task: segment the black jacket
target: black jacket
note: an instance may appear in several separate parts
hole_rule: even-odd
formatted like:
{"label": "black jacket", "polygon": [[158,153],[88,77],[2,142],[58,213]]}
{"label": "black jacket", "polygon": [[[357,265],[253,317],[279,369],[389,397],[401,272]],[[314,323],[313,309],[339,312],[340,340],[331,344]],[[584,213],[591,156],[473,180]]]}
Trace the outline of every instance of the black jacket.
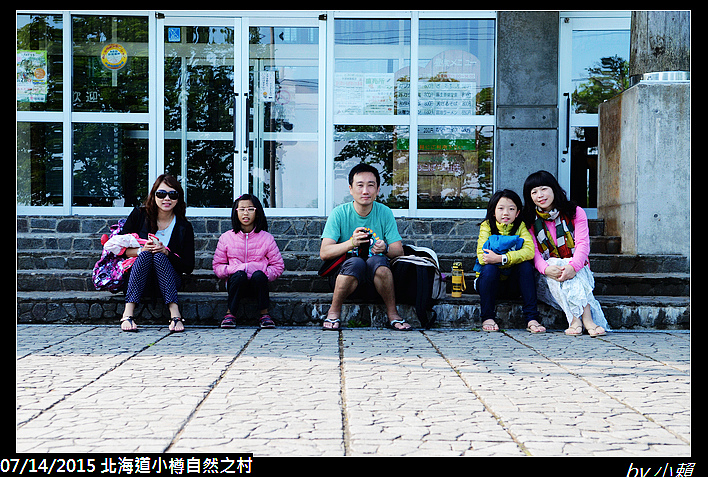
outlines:
{"label": "black jacket", "polygon": [[[177,217],[175,225],[169,242],[167,245],[170,251],[168,257],[176,272],[180,274],[189,274],[193,271],[195,262],[194,234],[192,225],[188,220]],[[129,215],[120,234],[137,233],[140,238],[147,239],[150,231],[146,213],[143,207],[136,207]]]}

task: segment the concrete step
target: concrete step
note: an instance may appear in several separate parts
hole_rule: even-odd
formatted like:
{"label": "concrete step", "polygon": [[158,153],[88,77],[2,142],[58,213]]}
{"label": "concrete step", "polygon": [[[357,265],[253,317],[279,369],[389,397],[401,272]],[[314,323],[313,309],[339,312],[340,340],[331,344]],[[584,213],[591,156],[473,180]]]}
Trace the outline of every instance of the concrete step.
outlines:
{"label": "concrete step", "polygon": [[[690,272],[687,258],[682,255],[639,255],[590,253],[590,266],[594,273],[600,272],[609,273],[686,273]],[[92,270],[95,263],[100,257],[100,250],[82,250],[34,249],[21,250],[17,249],[17,267],[21,270],[34,270],[57,269]],[[282,251],[286,270],[297,271],[317,271],[322,263],[319,257],[319,251]],[[439,253],[438,257],[442,273],[449,273],[454,261],[462,261],[464,270],[472,270],[476,253],[471,253]],[[200,250],[195,253],[195,269],[212,270],[213,250]]]}
{"label": "concrete step", "polygon": [[[686,273],[595,273],[595,295],[660,296],[688,296],[690,292],[690,275]],[[91,278],[92,274],[91,270],[59,269],[49,269],[45,270],[17,270],[17,291],[90,291],[94,290]],[[281,277],[270,283],[270,290],[276,292],[317,292],[326,293],[331,291],[327,279],[318,276],[316,270],[294,271],[286,270]],[[182,290],[189,292],[212,292],[225,291],[224,281],[217,278],[212,271],[201,269],[184,278]],[[467,294],[474,294],[472,279],[468,278]],[[451,278],[448,274],[446,278],[448,285],[448,291],[451,291]]]}
{"label": "concrete step", "polygon": [[[34,291],[17,293],[18,323],[97,324],[117,324],[124,306],[124,295],[105,292],[77,292]],[[690,329],[690,299],[686,297],[665,297],[597,296],[612,329]],[[331,293],[304,293],[272,292],[270,314],[279,326],[319,326],[330,305]],[[225,292],[182,292],[180,296],[180,309],[188,325],[217,326],[227,309]],[[479,314],[479,296],[469,294],[459,298],[446,297],[433,306],[437,316],[435,328],[481,328]],[[346,327],[384,327],[386,318],[383,304],[349,300],[344,306],[342,318]],[[520,300],[503,300],[497,304],[497,320],[502,328],[525,328]],[[167,324],[169,314],[165,306],[145,299],[145,305],[138,306],[137,321],[144,324]],[[543,324],[550,329],[561,330],[567,328],[567,321],[561,312],[541,303],[539,307]],[[257,325],[256,304],[251,300],[245,300],[235,313],[241,325],[250,326]],[[419,323],[412,306],[398,305],[399,313],[417,327]]]}

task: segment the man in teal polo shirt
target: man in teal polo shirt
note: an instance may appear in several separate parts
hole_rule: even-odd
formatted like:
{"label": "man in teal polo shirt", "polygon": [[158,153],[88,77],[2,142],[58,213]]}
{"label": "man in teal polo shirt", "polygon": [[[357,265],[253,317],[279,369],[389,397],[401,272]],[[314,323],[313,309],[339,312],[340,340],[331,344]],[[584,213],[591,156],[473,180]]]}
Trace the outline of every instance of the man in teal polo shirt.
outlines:
{"label": "man in teal polo shirt", "polygon": [[392,211],[386,206],[376,201],[380,186],[380,177],[377,169],[367,164],[362,163],[353,167],[349,174],[349,190],[354,200],[336,207],[326,222],[321,241],[320,256],[322,260],[328,260],[349,253],[349,258],[343,263],[337,275],[329,278],[333,289],[332,304],[323,323],[323,330],[338,330],[340,326],[341,304],[348,296],[356,296],[370,299],[377,294],[381,296],[386,307],[390,328],[398,330],[410,330],[411,326],[397,314],[395,299],[393,278],[389,265],[389,259],[403,254],[401,239]]}

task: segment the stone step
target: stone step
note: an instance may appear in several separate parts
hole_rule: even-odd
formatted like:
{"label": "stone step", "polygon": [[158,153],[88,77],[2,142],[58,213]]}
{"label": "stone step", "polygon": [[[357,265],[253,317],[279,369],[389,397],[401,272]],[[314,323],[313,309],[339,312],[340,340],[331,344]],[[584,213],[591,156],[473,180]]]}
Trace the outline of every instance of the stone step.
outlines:
{"label": "stone step", "polygon": [[[685,273],[609,273],[595,272],[595,295],[661,296],[688,296],[690,292],[690,275]],[[93,291],[91,270],[55,269],[45,270],[17,270],[17,289],[24,292],[35,291]],[[327,279],[318,276],[316,271],[294,271],[286,270],[281,277],[270,283],[270,290],[280,292],[330,292]],[[190,292],[208,292],[225,291],[224,281],[217,278],[211,270],[201,269],[184,278],[182,290]],[[475,293],[473,289],[472,278],[467,278],[467,293]],[[449,292],[451,289],[451,279],[448,273],[447,279]]]}
{"label": "stone step", "polygon": [[[687,258],[682,255],[635,255],[591,253],[589,259],[592,272],[621,273],[670,273],[675,272],[686,273],[690,272]],[[32,250],[17,250],[17,266],[19,270],[67,269],[82,270],[91,270],[100,256],[100,250],[86,250],[74,251],[60,250],[32,249]],[[317,271],[322,263],[319,257],[319,252],[282,251],[286,270],[297,271],[304,270]],[[456,254],[438,253],[441,271],[446,274],[451,270],[453,261],[462,261],[464,270],[472,270],[475,258],[475,253]],[[195,270],[212,270],[213,251],[202,250],[195,253]]]}
{"label": "stone step", "polygon": [[[33,292],[17,292],[18,323],[97,324],[117,324],[124,305],[124,295],[105,292]],[[597,296],[612,329],[690,329],[690,299],[686,297],[663,297]],[[279,326],[319,326],[330,305],[331,293],[299,293],[273,292],[271,296],[270,314]],[[188,326],[217,326],[227,309],[225,292],[192,292],[180,294],[180,309]],[[473,329],[482,327],[479,315],[479,295],[464,295],[460,298],[448,297],[439,301],[434,308],[437,317],[435,327]],[[386,319],[383,304],[358,301],[350,301],[344,304],[342,318],[345,327],[383,327]],[[525,328],[520,300],[503,300],[497,304],[497,320],[501,328]],[[137,307],[136,321],[143,324],[166,324],[169,314],[165,306],[148,302]],[[567,328],[567,321],[561,312],[541,303],[539,307],[543,324],[550,330],[561,330]],[[239,323],[248,326],[256,325],[256,304],[251,300],[245,300],[236,313]],[[399,313],[417,327],[419,323],[412,306],[398,305]]]}
{"label": "stone step", "polygon": [[[77,253],[92,252],[96,256],[100,255],[102,248],[99,237],[87,234],[53,234],[49,233],[44,235],[36,234],[17,234],[17,253],[37,253],[43,251],[53,251],[57,253]],[[453,237],[445,235],[436,235],[422,237],[404,236],[403,243],[433,249],[439,254],[475,254],[477,242],[477,235],[462,237]],[[292,238],[281,236],[275,236],[276,241],[282,253],[292,252],[319,253],[320,237],[302,237]],[[593,236],[591,240],[591,253],[604,253],[617,254],[621,252],[619,237]],[[196,235],[195,240],[195,253],[213,253],[218,243],[218,236],[212,236]]]}

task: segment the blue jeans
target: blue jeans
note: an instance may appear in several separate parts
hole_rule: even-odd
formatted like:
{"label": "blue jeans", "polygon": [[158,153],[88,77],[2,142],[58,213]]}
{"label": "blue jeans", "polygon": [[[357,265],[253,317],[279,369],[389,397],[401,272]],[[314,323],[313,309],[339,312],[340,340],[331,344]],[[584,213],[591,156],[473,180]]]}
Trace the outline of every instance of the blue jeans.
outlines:
{"label": "blue jeans", "polygon": [[535,285],[533,260],[528,260],[503,270],[509,274],[506,280],[501,281],[502,271],[499,266],[491,264],[484,265],[480,274],[476,281],[476,287],[481,299],[481,320],[495,319],[496,315],[495,311],[496,299],[500,297],[511,298],[518,298],[520,293],[523,301],[522,312],[527,321],[540,319],[537,307],[537,297]]}

